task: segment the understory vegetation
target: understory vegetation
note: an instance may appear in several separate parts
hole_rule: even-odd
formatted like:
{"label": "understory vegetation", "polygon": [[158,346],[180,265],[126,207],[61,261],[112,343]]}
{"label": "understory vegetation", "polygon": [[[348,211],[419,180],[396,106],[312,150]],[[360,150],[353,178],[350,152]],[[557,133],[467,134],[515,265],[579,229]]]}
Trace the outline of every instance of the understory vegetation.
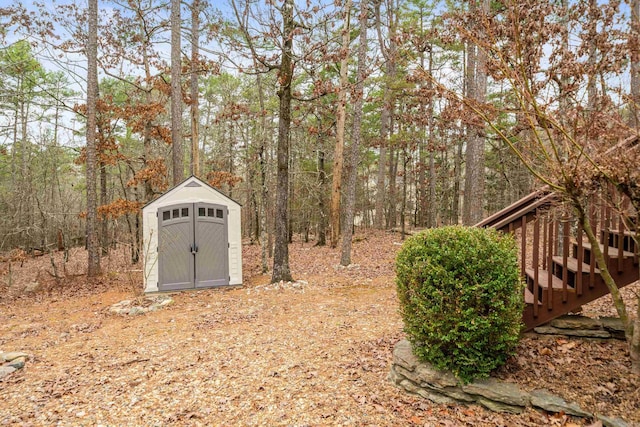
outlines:
{"label": "understory vegetation", "polygon": [[398,295],[406,332],[413,345],[413,351],[420,358],[431,363],[438,368],[450,370],[464,382],[485,377],[502,365],[514,354],[520,336],[523,305],[522,294],[523,286],[519,271],[515,241],[512,236],[501,234],[495,230],[456,226],[449,226],[422,232],[408,239],[397,256],[396,266]]}

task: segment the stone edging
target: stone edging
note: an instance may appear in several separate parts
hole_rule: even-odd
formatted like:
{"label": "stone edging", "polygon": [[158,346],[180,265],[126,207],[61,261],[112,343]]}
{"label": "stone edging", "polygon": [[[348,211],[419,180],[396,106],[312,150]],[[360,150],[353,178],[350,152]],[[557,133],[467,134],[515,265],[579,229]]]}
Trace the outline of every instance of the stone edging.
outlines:
{"label": "stone edging", "polygon": [[569,403],[545,390],[536,390],[530,393],[520,390],[518,386],[512,383],[502,382],[494,378],[490,378],[463,385],[458,381],[452,373],[438,370],[427,363],[419,361],[412,352],[411,344],[405,339],[396,344],[393,353],[393,360],[389,378],[395,385],[414,395],[418,395],[439,404],[461,403],[466,404],[477,403],[495,412],[522,413],[526,407],[532,407],[555,413],[563,413],[579,417],[599,419],[605,427],[626,427],[627,423],[619,418],[611,418],[587,412],[574,403]]}
{"label": "stone edging", "polygon": [[14,372],[23,368],[25,364],[29,357],[28,353],[18,352],[4,352],[0,351],[0,363],[2,363],[0,366],[0,382],[6,377]]}

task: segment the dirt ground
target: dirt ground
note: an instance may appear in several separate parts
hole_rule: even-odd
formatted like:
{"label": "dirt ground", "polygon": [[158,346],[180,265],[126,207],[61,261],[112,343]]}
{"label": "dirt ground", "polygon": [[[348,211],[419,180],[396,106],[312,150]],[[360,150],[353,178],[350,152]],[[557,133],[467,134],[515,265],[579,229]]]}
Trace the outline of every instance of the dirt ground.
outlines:
{"label": "dirt ground", "polygon": [[[33,355],[24,368],[0,382],[0,425],[37,426],[214,426],[348,426],[477,426],[600,425],[594,422],[529,410],[520,415],[496,414],[477,406],[436,405],[398,390],[387,379],[393,345],[404,336],[395,293],[393,263],[401,238],[395,233],[356,234],[352,267],[339,267],[339,251],[298,242],[290,246],[291,268],[297,283],[268,285],[269,277],[260,274],[259,246],[244,246],[244,287],[230,290],[205,290],[173,294],[174,302],[165,309],[136,316],[111,315],[107,307],[125,299],[140,298],[142,286],[140,266],[127,265],[125,252],[116,251],[103,259],[106,274],[91,283],[81,274],[85,254],[79,250],[73,252],[64,272],[60,253],[53,258],[45,256],[2,265],[3,273],[0,289],[0,351],[23,351]],[[640,425],[640,378],[629,376],[630,361],[623,341],[602,342],[527,336],[522,339],[518,354],[496,375],[529,390],[545,388],[589,410],[609,416],[620,416],[633,425]],[[610,315],[610,305],[602,301],[584,308],[589,315]],[[640,289],[637,285],[624,291],[628,297]]]}

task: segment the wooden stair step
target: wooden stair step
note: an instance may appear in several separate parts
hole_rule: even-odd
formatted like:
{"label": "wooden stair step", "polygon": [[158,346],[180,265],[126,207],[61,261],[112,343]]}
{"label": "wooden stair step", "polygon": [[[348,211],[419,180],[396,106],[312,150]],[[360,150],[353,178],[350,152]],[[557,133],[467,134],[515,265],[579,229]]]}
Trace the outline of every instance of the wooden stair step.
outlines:
{"label": "wooden stair step", "polygon": [[[608,256],[613,258],[617,258],[619,252],[617,247],[615,247],[609,246],[608,251]],[[623,258],[632,258],[635,256],[634,253],[627,251],[623,251]],[[592,246],[589,242],[583,242],[583,248],[588,249],[586,250],[591,250]],[[604,246],[603,244],[599,244],[600,248],[604,254]],[[576,244],[577,246],[577,243],[573,243]]]}
{"label": "wooden stair step", "polygon": [[[549,286],[548,275],[548,270],[539,269],[538,272],[539,287],[546,290]],[[554,275],[551,276],[553,289],[563,290],[563,280]],[[534,269],[528,268],[526,270],[526,275],[533,280],[535,272]],[[568,284],[566,289],[569,291],[575,290]]]}
{"label": "wooden stair step", "polygon": [[[577,274],[578,271],[578,260],[572,257],[568,257],[566,265],[564,265],[562,256],[553,256],[553,262],[560,266],[566,266],[567,270]],[[589,273],[591,268],[589,264],[582,263],[582,268],[581,273]],[[599,273],[601,271],[596,267],[594,270],[595,273]]]}
{"label": "wooden stair step", "polygon": [[[536,300],[533,294],[529,289],[525,288],[524,291],[524,300],[526,304],[528,304],[533,305]],[[542,304],[542,302],[538,300],[537,302],[540,307]]]}

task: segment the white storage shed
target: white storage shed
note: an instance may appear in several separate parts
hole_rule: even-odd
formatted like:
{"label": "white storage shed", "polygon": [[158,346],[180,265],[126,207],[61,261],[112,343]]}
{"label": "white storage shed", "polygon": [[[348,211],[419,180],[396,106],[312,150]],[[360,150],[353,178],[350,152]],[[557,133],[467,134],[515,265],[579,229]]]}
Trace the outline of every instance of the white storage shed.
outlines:
{"label": "white storage shed", "polygon": [[143,266],[145,292],[156,292],[213,287],[242,284],[241,209],[241,205],[198,178],[192,176],[143,207]]}

